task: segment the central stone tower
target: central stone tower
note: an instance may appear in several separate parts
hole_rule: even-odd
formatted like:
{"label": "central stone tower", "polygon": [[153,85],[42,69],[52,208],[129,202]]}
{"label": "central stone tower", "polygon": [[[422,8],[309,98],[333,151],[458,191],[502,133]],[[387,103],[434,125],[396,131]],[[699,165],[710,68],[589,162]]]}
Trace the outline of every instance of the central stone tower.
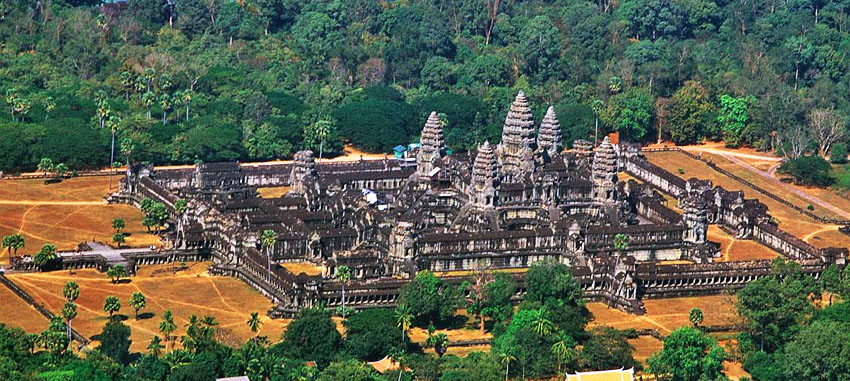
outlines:
{"label": "central stone tower", "polygon": [[526,97],[521,90],[512,103],[504,124],[501,142],[498,147],[498,158],[501,164],[500,173],[503,182],[517,182],[524,176],[534,169],[534,162],[533,157],[536,146],[535,142],[533,117]]}
{"label": "central stone tower", "polygon": [[417,174],[419,178],[424,178],[429,177],[433,169],[437,167],[437,163],[441,158],[441,150],[445,144],[443,132],[443,127],[439,118],[436,112],[431,112],[426,122],[421,135],[419,151],[417,155]]}

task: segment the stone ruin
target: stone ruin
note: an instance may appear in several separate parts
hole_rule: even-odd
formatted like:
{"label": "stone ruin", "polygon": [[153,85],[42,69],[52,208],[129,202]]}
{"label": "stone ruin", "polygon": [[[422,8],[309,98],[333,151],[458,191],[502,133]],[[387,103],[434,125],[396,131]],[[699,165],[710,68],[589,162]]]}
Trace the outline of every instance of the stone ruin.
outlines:
{"label": "stone ruin", "polygon": [[[527,98],[520,91],[507,113],[501,143],[482,142],[475,151],[446,155],[443,126],[435,113],[430,114],[423,129],[415,164],[392,159],[348,162],[316,162],[311,151],[299,151],[291,164],[243,165],[236,163],[197,164],[193,169],[130,168],[115,199],[137,204],[146,197],[162,202],[172,211],[171,238],[179,250],[209,252],[214,259],[213,273],[237,276],[272,299],[278,305],[268,313],[273,316],[290,316],[302,308],[322,303],[331,308],[341,304],[341,285],[332,278],[338,266],[349,266],[353,279],[347,286],[346,304],[353,307],[394,306],[399,288],[419,270],[435,271],[450,282],[461,283],[464,278],[447,272],[470,271],[484,266],[491,269],[522,269],[538,261],[551,260],[570,265],[588,299],[601,301],[631,313],[643,313],[643,298],[706,294],[741,286],[770,272],[770,261],[716,262],[720,245],[707,239],[707,227],[713,223],[734,232],[737,238],[755,240],[802,265],[805,272],[817,275],[830,263],[844,265],[847,249],[818,249],[779,228],[762,203],[712,185],[710,181],[682,179],[648,162],[637,147],[622,144],[615,146],[605,137],[598,146],[588,141],[575,141],[572,151],[562,151],[560,126],[553,108],[548,109],[537,133]],[[307,261],[322,269],[322,275],[292,274],[278,263]],[[257,187],[289,186],[289,192],[280,198],[259,198]],[[274,230],[278,239],[271,251],[262,249],[259,238],[263,230]],[[172,209],[178,197],[189,200],[188,211],[179,217]],[[662,192],[676,198],[681,214],[666,205]],[[618,235],[627,238],[627,247],[614,247]],[[270,275],[266,270],[267,251],[275,265]],[[640,180],[619,181],[620,171]],[[518,299],[525,292],[519,276]]]}

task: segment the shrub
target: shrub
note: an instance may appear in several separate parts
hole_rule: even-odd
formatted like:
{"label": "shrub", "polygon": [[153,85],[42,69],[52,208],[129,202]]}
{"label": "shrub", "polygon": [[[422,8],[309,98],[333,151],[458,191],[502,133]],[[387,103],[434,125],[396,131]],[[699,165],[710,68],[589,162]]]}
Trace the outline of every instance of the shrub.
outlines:
{"label": "shrub", "polygon": [[842,164],[847,163],[848,148],[845,143],[837,143],[833,145],[830,151],[830,162],[834,164]]}
{"label": "shrub", "polygon": [[807,185],[826,186],[832,184],[835,180],[830,176],[831,166],[826,160],[819,156],[799,156],[801,157],[789,160],[780,167],[780,172],[791,175],[798,182]]}

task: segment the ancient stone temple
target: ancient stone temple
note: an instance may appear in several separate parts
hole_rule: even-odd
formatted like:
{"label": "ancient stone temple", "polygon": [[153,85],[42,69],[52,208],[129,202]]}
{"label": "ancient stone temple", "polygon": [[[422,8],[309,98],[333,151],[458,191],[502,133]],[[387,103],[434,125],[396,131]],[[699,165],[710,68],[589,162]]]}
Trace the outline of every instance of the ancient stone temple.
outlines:
{"label": "ancient stone temple", "polygon": [[554,110],[554,107],[550,106],[547,111],[540,126],[538,134],[537,145],[538,147],[545,156],[548,159],[560,153],[563,147],[563,138],[560,125]]}
{"label": "ancient stone temple", "polygon": [[592,171],[593,193],[592,197],[596,203],[602,204],[606,203],[610,203],[616,200],[617,171],[618,159],[615,150],[608,137],[606,136],[600,145],[593,153]]}
{"label": "ancient stone temple", "polygon": [[442,149],[445,145],[443,134],[443,126],[436,112],[431,112],[426,122],[421,135],[420,142],[420,147],[416,158],[417,164],[417,170],[416,172],[419,177],[426,178],[433,175],[433,170],[438,167]]}
{"label": "ancient stone temple", "polygon": [[517,182],[533,169],[533,156],[535,148],[534,125],[532,114],[527,99],[521,90],[513,102],[506,117],[502,134],[502,140],[497,149],[500,166],[500,174],[504,182]]}
{"label": "ancient stone temple", "polygon": [[475,158],[472,170],[472,186],[474,203],[478,206],[483,207],[492,207],[495,203],[496,189],[498,178],[496,157],[492,147],[486,140],[485,143],[479,146]]}
{"label": "ancient stone temple", "polygon": [[[352,269],[352,282],[346,285],[346,306],[359,307],[394,306],[400,287],[418,271],[431,270],[454,284],[464,282],[463,274],[482,265],[492,269],[521,269],[540,261],[556,261],[570,265],[587,297],[633,313],[643,312],[642,298],[689,295],[717,292],[741,286],[770,272],[770,261],[753,261],[742,264],[714,263],[721,245],[707,239],[707,227],[714,223],[744,239],[752,239],[801,264],[804,272],[817,273],[830,263],[845,264],[846,250],[817,248],[780,229],[762,203],[698,180],[686,181],[647,162],[638,149],[613,145],[606,137],[596,149],[590,141],[575,141],[573,151],[563,152],[558,120],[550,107],[536,135],[527,98],[520,91],[507,114],[500,144],[481,143],[475,151],[443,154],[444,134],[435,112],[424,125],[415,167],[398,160],[363,160],[355,162],[315,162],[312,151],[297,152],[292,163],[257,165],[214,163],[197,165],[194,169],[154,169],[132,165],[113,199],[138,205],[145,197],[164,204],[172,211],[172,227],[166,235],[173,238],[180,250],[208,252],[215,260],[211,272],[238,277],[276,302],[271,316],[292,316],[298,309],[322,303],[331,308],[342,304],[341,285],[331,277],[340,265]],[[274,262],[269,276],[266,253],[258,239],[264,230],[274,230],[278,241],[268,250]],[[290,262],[309,263],[321,268],[321,275],[292,274],[283,266]],[[277,198],[259,198],[258,187],[290,186],[289,193]],[[178,216],[172,209],[180,197],[188,200],[188,210]],[[682,212],[669,208],[663,193],[677,200]],[[634,178],[625,183],[618,180],[618,171],[625,171]],[[615,247],[615,239],[627,237],[628,247]]]}

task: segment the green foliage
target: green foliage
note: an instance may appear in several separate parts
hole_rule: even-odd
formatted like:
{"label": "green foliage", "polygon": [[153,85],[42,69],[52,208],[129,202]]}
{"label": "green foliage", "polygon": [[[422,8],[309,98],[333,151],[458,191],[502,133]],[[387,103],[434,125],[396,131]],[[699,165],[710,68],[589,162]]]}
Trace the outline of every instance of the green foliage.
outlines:
{"label": "green foliage", "polygon": [[698,308],[692,308],[689,312],[688,318],[695,328],[699,326],[703,321],[704,319],[704,315],[702,310]]}
{"label": "green foliage", "polygon": [[415,278],[400,289],[399,303],[407,306],[419,325],[447,323],[455,316],[455,311],[459,306],[459,300],[456,289],[428,271],[420,271]]}
{"label": "green foliage", "polygon": [[445,356],[442,366],[443,371],[439,381],[462,381],[467,380],[490,381],[500,381],[504,379],[504,371],[496,356],[490,354],[478,352],[474,352],[465,357]]}
{"label": "green foliage", "polygon": [[374,368],[367,364],[353,359],[343,360],[332,362],[328,367],[323,370],[316,381],[332,381],[341,380],[364,381],[381,381],[386,379],[377,372]]}
{"label": "green foliage", "polygon": [[831,167],[827,161],[821,157],[816,155],[810,156],[802,156],[793,159],[789,159],[779,167],[779,171],[793,176],[797,182],[807,185],[826,186],[832,184],[834,180],[831,175]]}
{"label": "green foliage", "polygon": [[139,316],[138,312],[146,307],[146,298],[144,294],[140,292],[133,292],[130,299],[128,303],[129,306],[134,309],[134,315],[137,320]]}
{"label": "green foliage", "polygon": [[393,351],[405,348],[401,340],[401,332],[397,327],[397,321],[393,310],[387,309],[367,309],[350,316],[344,323],[346,335],[345,346],[347,353],[356,358],[365,361],[378,361]]}
{"label": "green foliage", "polygon": [[116,362],[120,364],[126,364],[129,359],[129,348],[131,344],[130,335],[130,327],[117,320],[110,319],[106,324],[99,336],[100,344],[97,349]]}
{"label": "green foliage", "polygon": [[2,247],[10,250],[13,257],[17,255],[17,250],[25,246],[25,241],[24,237],[20,234],[11,234],[13,235],[4,236],[2,239]]}
{"label": "green foliage", "polygon": [[713,126],[716,120],[715,109],[709,98],[708,92],[699,81],[689,81],[672,96],[668,105],[669,112],[666,116],[670,138],[675,144],[692,144],[697,142],[714,130]]}
{"label": "green foliage", "polygon": [[645,89],[637,88],[630,88],[623,92],[615,95],[611,97],[607,106],[601,116],[607,126],[620,133],[622,139],[629,141],[640,141],[647,137],[655,117],[655,110],[653,98]]}
{"label": "green foliage", "polygon": [[112,283],[117,283],[123,277],[127,275],[125,267],[122,265],[115,265],[110,267],[107,271],[107,275],[110,279]]}
{"label": "green foliage", "polygon": [[336,325],[331,319],[331,312],[319,309],[305,309],[300,311],[297,318],[290,323],[283,335],[282,342],[276,346],[275,352],[292,358],[301,359],[305,361],[314,361],[320,369],[324,369],[336,358],[343,343],[342,337],[336,329]]}
{"label": "green foliage", "polygon": [[741,144],[744,130],[750,120],[749,111],[749,107],[755,102],[755,98],[750,96],[746,97],[733,97],[727,94],[722,94],[719,99],[720,110],[717,117],[717,121],[723,134],[723,140],[728,146],[735,147]]}
{"label": "green foliage", "polygon": [[850,337],[848,337],[848,324],[826,321],[816,321],[803,328],[799,333],[785,348],[782,364],[784,379],[826,380],[840,380],[850,378],[850,359],[846,356],[850,351]]}
{"label": "green foliage", "polygon": [[49,244],[44,244],[41,248],[38,253],[35,254],[33,258],[33,262],[39,269],[43,270],[55,264],[55,262],[59,259],[55,245]]}
{"label": "green foliage", "polygon": [[120,310],[121,306],[120,300],[115,296],[107,296],[104,301],[103,311],[109,313],[109,316],[112,317],[114,313],[118,312]]}
{"label": "green foliage", "polygon": [[550,300],[556,300],[564,304],[572,306],[583,306],[584,302],[582,298],[582,293],[578,282],[572,275],[571,271],[566,265],[552,261],[546,261],[533,263],[525,275],[526,293],[524,299],[527,302],[536,302],[543,303]]}
{"label": "green foliage", "polygon": [[597,327],[592,330],[590,338],[584,343],[581,352],[581,368],[588,370],[604,370],[620,368],[629,368],[633,367],[640,369],[640,363],[635,360],[633,356],[635,348],[626,340],[630,338],[629,332],[620,331],[610,327]]}
{"label": "green foliage", "polygon": [[421,130],[421,126],[416,126],[416,116],[415,109],[407,103],[370,98],[366,100],[354,102],[342,106],[333,113],[334,118],[339,121],[341,135],[348,137],[353,145],[361,149],[371,152],[390,152],[395,145],[408,143],[417,131]]}
{"label": "green foliage", "polygon": [[830,150],[830,163],[835,164],[846,164],[847,162],[848,149],[847,144],[840,142],[834,144]]}
{"label": "green foliage", "polygon": [[713,380],[722,375],[725,352],[713,338],[696,329],[689,327],[683,327],[672,332],[664,341],[662,350],[648,359],[649,371],[655,374],[671,376],[673,380],[694,381],[707,379]]}

